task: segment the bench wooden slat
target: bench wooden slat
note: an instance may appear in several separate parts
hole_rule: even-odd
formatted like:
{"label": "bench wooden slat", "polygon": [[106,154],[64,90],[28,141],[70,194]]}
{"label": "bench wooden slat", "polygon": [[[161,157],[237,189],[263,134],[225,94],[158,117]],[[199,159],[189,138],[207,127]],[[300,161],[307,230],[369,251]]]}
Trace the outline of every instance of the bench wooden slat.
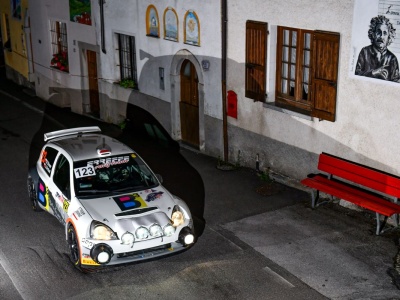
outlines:
{"label": "bench wooden slat", "polygon": [[372,189],[395,197],[400,197],[400,178],[396,176],[378,171],[334,156],[326,153],[322,153],[319,158],[318,169],[327,173],[353,182]]}
{"label": "bench wooden slat", "polygon": [[316,175],[315,177],[303,179],[301,183],[312,188],[319,190],[345,200],[347,200],[355,204],[379,213],[388,217],[396,214],[400,213],[400,205],[391,202],[380,197],[355,188],[341,182],[328,179],[320,175]]}

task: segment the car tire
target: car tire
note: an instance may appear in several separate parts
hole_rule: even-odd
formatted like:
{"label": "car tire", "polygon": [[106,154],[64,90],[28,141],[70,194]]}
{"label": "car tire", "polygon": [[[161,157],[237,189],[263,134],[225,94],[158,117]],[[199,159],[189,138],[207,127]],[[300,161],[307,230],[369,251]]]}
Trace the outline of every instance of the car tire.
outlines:
{"label": "car tire", "polygon": [[41,207],[39,205],[37,198],[37,194],[34,183],[33,179],[29,176],[28,175],[27,183],[28,191],[28,195],[31,202],[31,206],[33,211],[38,212],[42,211]]}
{"label": "car tire", "polygon": [[68,244],[70,252],[70,259],[74,266],[79,268],[80,266],[80,251],[79,247],[78,240],[74,227],[70,224],[68,227]]}
{"label": "car tire", "polygon": [[71,224],[69,224],[67,234],[68,232],[68,245],[70,253],[69,258],[70,256],[70,260],[74,266],[76,268],[83,273],[90,273],[90,270],[83,268],[82,267],[80,257],[80,251],[79,244],[76,232],[74,228]]}

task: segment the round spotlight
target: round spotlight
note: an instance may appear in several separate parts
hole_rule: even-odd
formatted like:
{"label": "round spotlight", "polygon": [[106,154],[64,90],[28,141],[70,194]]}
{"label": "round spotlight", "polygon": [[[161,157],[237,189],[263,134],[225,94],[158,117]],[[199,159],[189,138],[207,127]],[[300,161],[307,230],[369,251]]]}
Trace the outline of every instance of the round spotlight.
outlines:
{"label": "round spotlight", "polygon": [[189,234],[187,235],[186,235],[184,239],[184,243],[187,245],[192,244],[194,241],[194,236],[193,234]]}
{"label": "round spotlight", "polygon": [[102,243],[101,244],[97,244],[91,249],[90,254],[90,255],[95,262],[99,264],[108,264],[111,259],[113,255],[113,250],[109,245]]}
{"label": "round spotlight", "polygon": [[163,232],[161,226],[158,224],[152,224],[154,225],[150,226],[149,231],[150,231],[150,235],[153,237],[159,237],[163,235]]}
{"label": "round spotlight", "polygon": [[135,238],[133,234],[129,232],[127,232],[123,234],[121,238],[121,242],[122,244],[129,245],[133,243]]}
{"label": "round spotlight", "polygon": [[103,264],[109,261],[110,257],[109,253],[105,252],[100,252],[97,257],[97,261],[101,264]]}
{"label": "round spotlight", "polygon": [[193,243],[194,243],[194,239],[195,239],[194,235],[189,227],[185,227],[180,231],[179,236],[179,242],[183,244],[184,245],[189,245]]}
{"label": "round spotlight", "polygon": [[142,226],[143,227],[140,227],[136,230],[135,235],[136,233],[136,238],[140,239],[144,239],[148,238],[149,234],[149,233],[148,229]]}
{"label": "round spotlight", "polygon": [[164,235],[170,237],[168,236],[172,236],[175,232],[175,228],[170,224],[167,224],[166,226],[165,224],[163,231],[164,231]]}

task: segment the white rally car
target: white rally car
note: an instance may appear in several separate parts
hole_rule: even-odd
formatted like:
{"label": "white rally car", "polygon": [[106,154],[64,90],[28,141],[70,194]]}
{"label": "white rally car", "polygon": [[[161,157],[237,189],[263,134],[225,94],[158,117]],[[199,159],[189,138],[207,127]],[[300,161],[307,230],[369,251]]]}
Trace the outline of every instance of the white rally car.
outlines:
{"label": "white rally car", "polygon": [[66,239],[69,245],[71,260],[80,270],[120,264],[162,256],[186,249],[195,242],[195,237],[191,213],[185,202],[167,191],[162,185],[161,176],[155,175],[137,153],[121,142],[102,134],[98,126],[67,129],[44,134],[45,143],[35,167],[29,170],[28,181],[28,190],[33,210],[38,211],[44,210],[55,216],[65,227]]}

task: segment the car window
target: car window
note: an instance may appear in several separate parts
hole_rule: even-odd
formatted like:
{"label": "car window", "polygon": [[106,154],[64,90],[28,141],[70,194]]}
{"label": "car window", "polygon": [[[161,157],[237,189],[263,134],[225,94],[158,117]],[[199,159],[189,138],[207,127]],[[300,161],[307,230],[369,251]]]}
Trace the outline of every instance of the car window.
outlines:
{"label": "car window", "polygon": [[74,163],[75,191],[77,195],[84,196],[123,192],[135,191],[143,189],[148,189],[158,185],[158,181],[150,170],[140,158],[134,152],[123,155],[78,162]]}
{"label": "car window", "polygon": [[70,166],[68,161],[64,155],[60,154],[56,164],[53,179],[54,184],[57,186],[64,195],[68,196],[68,193],[70,185]]}
{"label": "car window", "polygon": [[41,166],[48,175],[50,176],[53,166],[55,159],[58,153],[59,152],[55,149],[51,147],[47,146],[42,150],[41,157]]}

